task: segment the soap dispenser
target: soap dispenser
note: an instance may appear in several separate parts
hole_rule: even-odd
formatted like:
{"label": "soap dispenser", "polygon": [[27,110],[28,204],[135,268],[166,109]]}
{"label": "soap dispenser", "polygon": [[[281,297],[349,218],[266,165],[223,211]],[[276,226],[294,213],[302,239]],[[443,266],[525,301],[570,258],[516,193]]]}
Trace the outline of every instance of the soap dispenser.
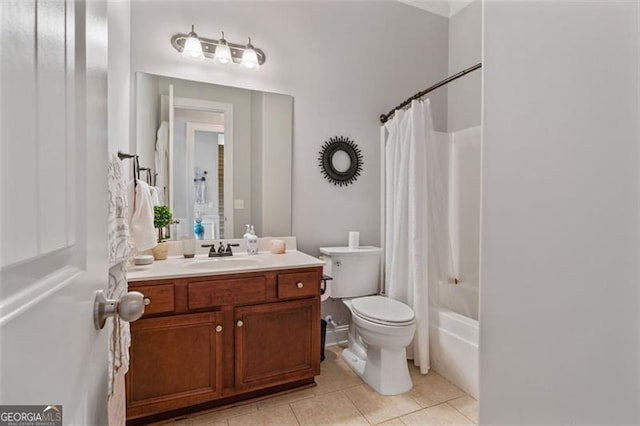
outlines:
{"label": "soap dispenser", "polygon": [[250,229],[250,225],[248,224],[246,224],[246,231],[244,235],[243,234],[243,238],[246,242],[246,240],[251,234]]}
{"label": "soap dispenser", "polygon": [[255,227],[251,226],[250,225],[249,234],[246,238],[247,248],[247,253],[251,255],[255,255],[258,254],[258,238],[255,233],[254,228]]}
{"label": "soap dispenser", "polygon": [[250,228],[250,224],[246,224],[246,231],[244,235],[243,234],[243,239],[244,239],[247,252],[247,254],[251,254],[250,247],[249,249],[250,245],[249,240],[251,236]]}

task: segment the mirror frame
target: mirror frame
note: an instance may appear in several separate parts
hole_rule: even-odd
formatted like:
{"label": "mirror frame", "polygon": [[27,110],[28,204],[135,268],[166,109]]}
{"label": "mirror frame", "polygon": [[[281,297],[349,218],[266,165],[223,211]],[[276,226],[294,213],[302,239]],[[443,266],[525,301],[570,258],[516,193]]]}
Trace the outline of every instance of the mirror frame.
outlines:
{"label": "mirror frame", "polygon": [[[339,136],[331,138],[325,142],[322,148],[318,159],[321,170],[324,176],[329,182],[339,186],[346,186],[355,182],[362,172],[363,163],[362,154],[358,146],[347,137]],[[339,152],[343,152],[348,155],[350,162],[349,166],[346,171],[341,171],[336,168],[333,163],[333,156]]]}

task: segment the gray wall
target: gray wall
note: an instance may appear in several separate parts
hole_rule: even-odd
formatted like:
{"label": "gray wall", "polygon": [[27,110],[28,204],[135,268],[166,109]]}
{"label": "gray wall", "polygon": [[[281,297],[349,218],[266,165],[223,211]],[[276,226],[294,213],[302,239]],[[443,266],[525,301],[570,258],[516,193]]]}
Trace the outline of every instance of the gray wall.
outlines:
{"label": "gray wall", "polygon": [[[449,56],[448,66],[450,75],[454,74],[480,62],[482,53],[482,5],[481,0],[476,0],[451,17],[449,25]],[[448,131],[453,132],[475,126],[480,125],[481,121],[481,76],[482,70],[477,70],[448,84]]]}
{"label": "gray wall", "polygon": [[480,313],[480,424],[640,424],[639,246],[640,118],[639,100],[640,4],[636,2],[530,2],[489,2],[485,3],[484,58],[482,235]]}
{"label": "gray wall", "polygon": [[285,236],[291,234],[291,204],[292,130],[292,97],[262,92],[255,96],[256,92],[252,92],[253,123],[254,129],[252,136],[253,151],[252,149],[252,182],[253,210],[252,219],[258,236]]}
{"label": "gray wall", "polygon": [[[110,152],[115,153],[119,150],[126,152],[130,152],[130,112],[131,98],[130,61],[130,6],[129,1],[107,2],[108,23],[108,147]],[[129,170],[126,166],[124,170]]]}
{"label": "gray wall", "polygon": [[[316,255],[320,246],[347,244],[347,231],[361,231],[361,244],[379,244],[380,197],[379,178],[379,115],[428,84],[444,78],[448,72],[448,19],[396,2],[242,2],[136,1],[131,4],[131,70],[292,95],[294,99],[293,198],[293,235],[297,236],[300,249]],[[188,31],[192,23],[201,36],[216,38],[223,29],[228,40],[242,43],[250,35],[254,44],[266,51],[267,61],[257,73],[237,66],[222,67],[211,63],[195,63],[186,60],[171,47],[169,40],[174,33]],[[321,176],[317,161],[318,153],[324,141],[335,135],[344,135],[356,141],[362,150],[364,158],[364,173],[353,186],[339,188],[330,184]],[[446,90],[432,96],[436,124],[439,130],[447,130]]]}
{"label": "gray wall", "polygon": [[[133,152],[139,155],[139,160],[140,166],[155,169],[155,145],[157,137],[157,131],[160,124],[160,99],[158,95],[158,87],[159,81],[157,76],[140,73],[136,75],[135,108],[135,142]],[[141,174],[142,179],[147,175]]]}
{"label": "gray wall", "polygon": [[[263,120],[263,102],[264,92],[251,91],[251,97],[252,119],[251,123],[252,129],[252,147],[251,168],[253,172],[251,177],[252,211],[251,215],[252,221],[258,236],[263,236],[262,206],[263,197],[261,181],[263,154],[263,140],[262,136]],[[291,225],[289,222],[289,229]]]}

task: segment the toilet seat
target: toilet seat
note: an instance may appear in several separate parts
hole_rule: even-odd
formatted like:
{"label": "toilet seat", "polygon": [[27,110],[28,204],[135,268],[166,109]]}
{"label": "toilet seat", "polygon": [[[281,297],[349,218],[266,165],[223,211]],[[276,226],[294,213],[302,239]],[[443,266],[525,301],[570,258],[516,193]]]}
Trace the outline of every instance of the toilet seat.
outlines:
{"label": "toilet seat", "polygon": [[403,303],[390,298],[377,295],[351,299],[352,313],[363,319],[377,324],[400,327],[415,323],[415,315],[413,310],[408,306]]}

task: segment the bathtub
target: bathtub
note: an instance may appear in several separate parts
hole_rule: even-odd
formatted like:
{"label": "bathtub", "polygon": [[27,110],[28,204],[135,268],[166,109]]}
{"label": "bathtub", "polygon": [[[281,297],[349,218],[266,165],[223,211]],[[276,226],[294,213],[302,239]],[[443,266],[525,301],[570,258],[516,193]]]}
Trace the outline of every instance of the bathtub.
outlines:
{"label": "bathtub", "polygon": [[478,336],[479,332],[478,321],[461,315],[447,309],[435,306],[430,306],[429,318],[430,322],[430,358],[431,368],[474,398],[478,399],[479,380],[478,376],[479,366]]}

